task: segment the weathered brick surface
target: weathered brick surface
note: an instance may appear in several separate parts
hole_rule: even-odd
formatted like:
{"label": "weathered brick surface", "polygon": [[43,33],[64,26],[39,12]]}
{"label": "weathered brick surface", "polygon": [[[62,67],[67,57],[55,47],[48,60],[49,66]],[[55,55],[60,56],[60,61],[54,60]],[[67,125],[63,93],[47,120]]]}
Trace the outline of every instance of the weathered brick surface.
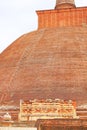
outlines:
{"label": "weathered brick surface", "polygon": [[71,8],[75,8],[76,7],[75,4],[74,0],[56,0],[56,4],[55,9],[60,9]]}
{"label": "weathered brick surface", "polygon": [[39,99],[44,98],[42,99],[49,98],[55,98],[72,99],[77,101],[77,105],[87,103],[87,27],[85,26],[83,27],[67,27],[43,29],[24,35],[17,40],[3,52],[0,56],[0,105],[1,103],[10,104],[15,104],[19,103],[19,100],[22,99],[26,100],[27,99],[32,99],[37,98]]}
{"label": "weathered brick surface", "polygon": [[45,28],[49,27],[47,28],[58,27],[62,27],[77,26],[81,26],[87,24],[87,7],[80,7],[78,8],[74,8],[70,9],[72,8],[67,9],[53,10],[41,11],[37,11],[38,17],[38,26],[39,30],[41,28]]}

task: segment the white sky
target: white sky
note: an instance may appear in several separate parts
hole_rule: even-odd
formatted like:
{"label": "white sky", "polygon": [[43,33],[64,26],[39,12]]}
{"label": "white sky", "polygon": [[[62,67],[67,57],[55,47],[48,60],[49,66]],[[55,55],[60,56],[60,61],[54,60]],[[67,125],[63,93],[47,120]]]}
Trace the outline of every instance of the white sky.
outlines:
{"label": "white sky", "polygon": [[[37,29],[37,16],[35,12],[37,10],[53,9],[55,6],[55,4],[56,0],[0,0],[0,52],[1,52],[10,44],[14,41],[20,36],[25,33],[30,32]],[[80,6],[87,6],[87,0],[75,0],[76,5],[77,7]]]}

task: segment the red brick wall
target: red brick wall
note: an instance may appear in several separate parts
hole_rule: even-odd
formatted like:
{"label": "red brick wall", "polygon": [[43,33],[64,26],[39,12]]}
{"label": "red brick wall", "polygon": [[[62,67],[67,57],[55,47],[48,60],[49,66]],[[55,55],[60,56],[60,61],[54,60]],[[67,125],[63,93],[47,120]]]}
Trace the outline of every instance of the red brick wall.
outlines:
{"label": "red brick wall", "polygon": [[55,27],[59,27],[74,26],[82,26],[83,24],[87,24],[87,7],[80,7],[78,8],[70,9],[54,10],[38,11],[37,10],[38,18],[38,27],[40,30],[40,28]]}

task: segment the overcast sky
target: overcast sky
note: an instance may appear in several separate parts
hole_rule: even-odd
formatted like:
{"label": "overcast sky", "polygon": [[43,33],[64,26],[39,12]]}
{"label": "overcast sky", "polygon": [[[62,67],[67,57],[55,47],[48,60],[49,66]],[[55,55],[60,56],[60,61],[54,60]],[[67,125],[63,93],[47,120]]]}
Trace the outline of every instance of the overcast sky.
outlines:
{"label": "overcast sky", "polygon": [[[35,11],[38,10],[52,9],[56,6],[55,5],[56,0],[0,0],[0,52],[1,52],[10,44],[14,41],[20,36],[28,32],[30,32],[37,29],[38,24],[37,23],[37,16]],[[77,7],[80,6],[87,6],[87,0],[75,0],[76,5]]]}

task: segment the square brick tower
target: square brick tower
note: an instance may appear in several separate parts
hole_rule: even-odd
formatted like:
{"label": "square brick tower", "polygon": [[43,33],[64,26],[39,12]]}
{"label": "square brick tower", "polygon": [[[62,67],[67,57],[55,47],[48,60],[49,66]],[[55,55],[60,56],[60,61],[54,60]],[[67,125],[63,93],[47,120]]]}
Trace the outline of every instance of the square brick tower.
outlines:
{"label": "square brick tower", "polygon": [[78,9],[75,5],[75,4],[74,0],[56,0],[56,5],[54,10],[47,10],[41,11],[37,11],[38,17],[38,26],[39,30],[41,28],[46,28],[61,27],[70,27],[81,26],[87,24],[87,7],[78,7]]}

